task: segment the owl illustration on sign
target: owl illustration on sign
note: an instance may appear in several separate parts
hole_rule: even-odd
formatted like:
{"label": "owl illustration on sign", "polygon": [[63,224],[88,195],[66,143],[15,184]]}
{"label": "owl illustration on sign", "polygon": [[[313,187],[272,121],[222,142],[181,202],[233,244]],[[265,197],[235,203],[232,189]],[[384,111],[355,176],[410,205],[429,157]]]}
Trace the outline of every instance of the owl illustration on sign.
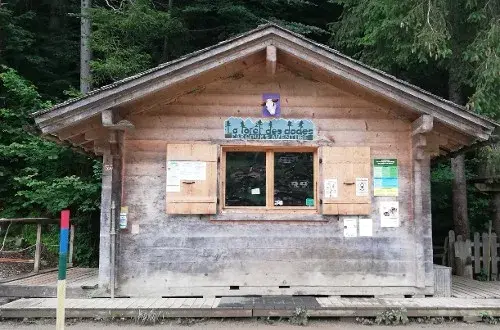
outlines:
{"label": "owl illustration on sign", "polygon": [[279,117],[280,113],[280,99],[279,94],[266,93],[262,96],[263,101],[261,105],[263,106],[262,111],[262,115],[265,117]]}

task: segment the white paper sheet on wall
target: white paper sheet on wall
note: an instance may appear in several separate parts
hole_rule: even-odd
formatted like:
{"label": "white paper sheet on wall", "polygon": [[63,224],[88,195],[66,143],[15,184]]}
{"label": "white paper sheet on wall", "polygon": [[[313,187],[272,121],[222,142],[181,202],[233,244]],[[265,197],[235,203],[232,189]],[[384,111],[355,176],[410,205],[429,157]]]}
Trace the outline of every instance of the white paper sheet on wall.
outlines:
{"label": "white paper sheet on wall", "polygon": [[167,171],[166,176],[167,180],[166,185],[166,192],[180,192],[180,188],[181,180],[201,181],[206,180],[206,162],[196,161],[167,161]]}
{"label": "white paper sheet on wall", "polygon": [[331,198],[338,198],[338,188],[337,179],[335,178],[331,179],[328,179],[324,180],[324,198],[328,199]]}
{"label": "white paper sheet on wall", "polygon": [[180,165],[178,161],[168,161],[167,164],[167,173],[166,171],[167,179],[167,186],[179,186],[180,184],[181,177],[180,176]]}
{"label": "white paper sheet on wall", "polygon": [[137,223],[133,223],[132,226],[131,233],[134,234],[139,234],[140,230],[139,224]]}
{"label": "white paper sheet on wall", "polygon": [[356,196],[361,197],[368,196],[369,186],[368,182],[368,178],[356,178]]}
{"label": "white paper sheet on wall", "polygon": [[381,201],[380,204],[380,211],[381,227],[400,227],[399,210],[399,201]]}
{"label": "white paper sheet on wall", "polygon": [[369,237],[373,236],[373,222],[371,218],[360,218],[359,221],[359,236],[362,237]]}
{"label": "white paper sheet on wall", "polygon": [[206,162],[196,161],[180,161],[179,175],[181,180],[202,180],[200,181],[206,180]]}
{"label": "white paper sheet on wall", "polygon": [[357,223],[358,219],[356,218],[344,218],[344,237],[357,237]]}

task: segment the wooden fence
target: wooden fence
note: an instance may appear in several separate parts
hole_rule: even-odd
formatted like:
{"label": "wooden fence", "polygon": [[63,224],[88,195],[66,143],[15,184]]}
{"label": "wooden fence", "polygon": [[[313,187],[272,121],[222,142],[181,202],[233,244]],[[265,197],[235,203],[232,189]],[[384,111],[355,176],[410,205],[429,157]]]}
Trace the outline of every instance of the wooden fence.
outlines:
{"label": "wooden fence", "polygon": [[498,280],[498,264],[500,260],[498,251],[499,245],[498,239],[495,233],[474,233],[473,240],[465,239],[459,234],[456,238],[454,231],[451,230],[445,240],[443,252],[441,256],[442,265],[453,268],[453,274],[470,278],[482,276],[484,280]]}

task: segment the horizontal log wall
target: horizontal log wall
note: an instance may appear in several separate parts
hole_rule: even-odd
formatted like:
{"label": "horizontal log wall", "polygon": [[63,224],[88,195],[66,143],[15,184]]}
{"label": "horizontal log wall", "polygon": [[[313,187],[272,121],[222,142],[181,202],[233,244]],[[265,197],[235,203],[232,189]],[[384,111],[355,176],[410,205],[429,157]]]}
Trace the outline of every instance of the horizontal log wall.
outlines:
{"label": "horizontal log wall", "polygon": [[[128,229],[120,233],[118,265],[120,294],[134,296],[277,294],[384,295],[422,294],[432,292],[432,287],[416,288],[416,243],[414,237],[411,184],[412,176],[410,127],[411,123],[390,110],[379,107],[327,84],[303,78],[279,67],[273,79],[265,75],[265,64],[260,64],[230,78],[213,82],[173,101],[158,99],[155,106],[148,105],[149,111],[130,117],[137,128],[126,136],[123,204],[129,207]],[[166,146],[167,142],[224,140],[224,120],[229,116],[260,117],[261,93],[276,92],[281,94],[282,116],[286,118],[312,118],[318,130],[318,140],[337,146],[370,146],[372,158],[383,157],[398,159],[399,167],[401,228],[380,228],[379,202],[387,198],[373,198],[374,237],[343,238],[343,222],[333,216],[322,222],[235,222],[213,221],[207,216],[167,216],[165,212],[166,168]],[[432,276],[432,269],[426,269],[426,276]]]}

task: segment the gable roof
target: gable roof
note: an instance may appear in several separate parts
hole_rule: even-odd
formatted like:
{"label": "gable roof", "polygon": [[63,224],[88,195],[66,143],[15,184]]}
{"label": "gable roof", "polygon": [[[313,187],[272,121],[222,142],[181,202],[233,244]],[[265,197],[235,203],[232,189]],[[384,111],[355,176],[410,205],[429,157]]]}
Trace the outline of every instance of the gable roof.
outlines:
{"label": "gable roof", "polygon": [[273,45],[279,50],[326,70],[331,74],[345,78],[377,94],[381,95],[418,113],[431,115],[438,121],[476,139],[487,140],[498,124],[490,119],[469,111],[464,107],[430,93],[384,72],[368,66],[337,51],[274,24],[265,24],[253,30],[212,46],[189,54],[127,78],[94,90],[83,96],[63,102],[50,109],[38,111],[33,116],[42,133],[53,134],[61,129],[75,124],[98,114],[104,110],[126,103],[195,76],[200,73],[216,68],[228,62],[243,58],[263,50],[269,45]]}

